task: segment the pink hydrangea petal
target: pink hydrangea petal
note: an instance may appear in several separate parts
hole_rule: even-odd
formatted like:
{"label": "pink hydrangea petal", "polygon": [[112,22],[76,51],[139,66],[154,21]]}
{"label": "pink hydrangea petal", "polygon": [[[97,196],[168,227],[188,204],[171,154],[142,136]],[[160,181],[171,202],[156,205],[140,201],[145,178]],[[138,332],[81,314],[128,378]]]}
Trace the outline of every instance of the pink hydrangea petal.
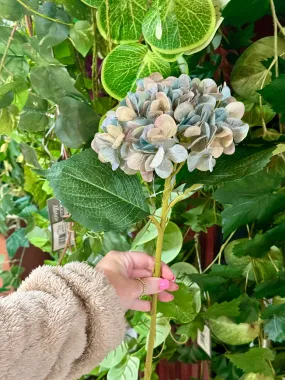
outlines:
{"label": "pink hydrangea petal", "polygon": [[130,107],[123,106],[121,106],[117,108],[116,113],[116,117],[117,117],[119,121],[124,122],[130,121],[137,117],[137,115],[134,110],[129,108]]}
{"label": "pink hydrangea petal", "polygon": [[241,102],[235,101],[237,102],[232,102],[228,104],[225,108],[228,112],[229,113],[229,117],[233,118],[242,119],[243,116],[245,111],[245,107],[243,103]]}
{"label": "pink hydrangea petal", "polygon": [[130,152],[130,153],[127,158],[127,164],[130,169],[136,170],[140,170],[141,166],[144,156],[144,154],[139,152]]}
{"label": "pink hydrangea petal", "polygon": [[177,130],[177,126],[175,123],[174,119],[170,116],[166,114],[163,114],[156,119],[155,123],[155,127],[159,128],[162,132],[165,137],[172,137],[176,134]]}

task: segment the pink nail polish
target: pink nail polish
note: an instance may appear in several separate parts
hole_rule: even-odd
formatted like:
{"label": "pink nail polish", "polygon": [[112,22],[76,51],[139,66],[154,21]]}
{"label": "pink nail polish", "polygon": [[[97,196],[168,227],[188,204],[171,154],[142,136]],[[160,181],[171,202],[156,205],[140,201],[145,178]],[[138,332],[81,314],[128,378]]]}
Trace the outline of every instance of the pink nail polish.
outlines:
{"label": "pink nail polish", "polygon": [[159,288],[160,290],[164,290],[168,289],[170,284],[169,280],[165,279],[161,279],[159,284]]}

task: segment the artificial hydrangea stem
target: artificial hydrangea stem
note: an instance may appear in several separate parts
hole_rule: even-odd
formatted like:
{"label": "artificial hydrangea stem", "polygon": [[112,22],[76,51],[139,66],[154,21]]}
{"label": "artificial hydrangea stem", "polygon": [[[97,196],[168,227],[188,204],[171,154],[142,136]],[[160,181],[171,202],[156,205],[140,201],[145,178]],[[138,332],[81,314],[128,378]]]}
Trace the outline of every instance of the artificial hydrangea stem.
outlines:
{"label": "artificial hydrangea stem", "polygon": [[[162,210],[161,214],[160,225],[158,229],[158,235],[156,247],[154,277],[161,277],[161,260],[163,244],[163,239],[165,230],[167,223],[168,206],[169,202],[170,196],[172,189],[171,181],[172,177],[171,176],[165,180],[165,184],[164,189],[162,201]],[[158,298],[156,294],[152,296],[151,321],[150,330],[148,342],[146,362],[145,365],[145,373],[144,380],[151,380],[152,366],[153,352],[156,334],[156,325],[157,303]]]}

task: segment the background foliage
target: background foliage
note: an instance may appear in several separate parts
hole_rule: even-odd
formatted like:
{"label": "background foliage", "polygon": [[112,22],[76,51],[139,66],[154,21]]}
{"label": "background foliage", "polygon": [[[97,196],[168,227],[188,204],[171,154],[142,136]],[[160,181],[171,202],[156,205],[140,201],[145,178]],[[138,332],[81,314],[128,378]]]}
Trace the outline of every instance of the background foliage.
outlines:
{"label": "background foliage", "polygon": [[[285,240],[285,164],[285,38],[285,8],[283,0],[186,0],[182,1],[108,0],[56,0],[48,2],[33,0],[0,0],[0,163],[1,167],[0,216],[0,233],[8,234],[7,247],[12,266],[10,271],[1,271],[2,291],[18,287],[23,268],[14,256],[19,248],[23,253],[32,244],[50,253],[50,265],[78,260],[95,265],[102,256],[112,249],[121,250],[135,249],[153,253],[157,236],[156,228],[146,218],[150,212],[158,218],[162,184],[158,178],[148,186],[138,177],[127,176],[100,163],[93,152],[87,149],[100,124],[100,118],[131,90],[135,89],[137,79],[158,71],[164,76],[186,74],[201,79],[211,77],[219,83],[227,82],[237,98],[246,104],[246,113],[243,120],[251,126],[249,137],[236,149],[235,155],[221,157],[212,173],[182,170],[178,177],[178,187],[172,194],[173,200],[194,183],[205,185],[193,197],[189,197],[173,209],[163,248],[163,259],[171,265],[181,286],[172,303],[159,305],[156,342],[156,363],[163,358],[191,363],[207,360],[213,379],[280,379],[284,376],[285,298],[284,246]],[[128,317],[130,329],[123,344],[84,379],[136,379],[143,366],[150,318],[147,314],[129,312]],[[68,207],[76,237],[76,245],[71,247],[68,240],[64,252],[52,252],[46,200],[55,195]],[[199,244],[200,238],[210,227],[220,231],[220,243],[213,262],[206,268],[202,266],[204,253]],[[211,359],[195,342],[199,330],[203,330],[205,323],[211,328],[212,346]],[[99,196],[107,191],[112,197],[106,202]],[[78,193],[86,195],[86,199],[76,197]],[[107,211],[100,215],[99,208]]]}

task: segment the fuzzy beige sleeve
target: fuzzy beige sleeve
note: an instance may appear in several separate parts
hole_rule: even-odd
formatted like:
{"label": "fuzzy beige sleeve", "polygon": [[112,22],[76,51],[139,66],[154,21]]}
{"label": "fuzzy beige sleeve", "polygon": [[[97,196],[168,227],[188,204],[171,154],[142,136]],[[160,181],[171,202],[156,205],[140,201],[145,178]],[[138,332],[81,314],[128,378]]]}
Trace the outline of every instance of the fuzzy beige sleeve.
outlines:
{"label": "fuzzy beige sleeve", "polygon": [[36,269],[22,284],[18,291],[0,300],[0,380],[75,380],[94,369],[110,351],[120,344],[124,336],[126,329],[124,314],[120,308],[119,301],[114,289],[107,281],[103,274],[97,272],[87,264],[79,263],[72,263],[62,267],[56,267],[44,266]]}

